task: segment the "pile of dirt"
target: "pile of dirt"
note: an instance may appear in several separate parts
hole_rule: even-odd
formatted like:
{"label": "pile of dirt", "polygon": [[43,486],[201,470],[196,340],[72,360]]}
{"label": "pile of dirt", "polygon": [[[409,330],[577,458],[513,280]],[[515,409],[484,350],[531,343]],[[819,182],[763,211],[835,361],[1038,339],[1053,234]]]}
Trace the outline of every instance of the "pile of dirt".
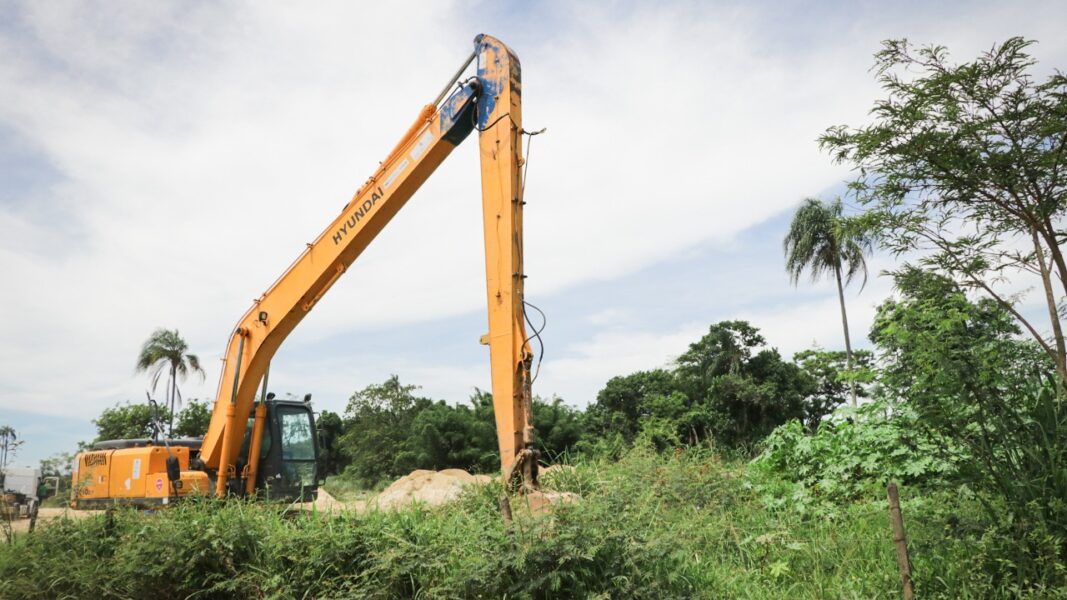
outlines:
{"label": "pile of dirt", "polygon": [[457,499],[462,492],[463,488],[469,485],[487,483],[492,479],[485,475],[473,475],[461,469],[447,469],[440,471],[417,470],[397,480],[379,494],[371,503],[382,509],[390,509],[404,507],[418,501],[435,507]]}
{"label": "pile of dirt", "polygon": [[561,477],[572,475],[576,472],[575,467],[570,465],[554,464],[539,468],[539,481],[543,482],[552,482]]}
{"label": "pile of dirt", "polygon": [[581,499],[580,495],[570,492],[546,491],[538,490],[525,493],[517,500],[512,500],[513,510],[527,510],[534,515],[547,515],[552,513],[557,506],[578,503]]}
{"label": "pile of dirt", "polygon": [[306,503],[304,506],[305,510],[309,510],[313,509],[317,512],[329,514],[336,514],[347,508],[347,505],[337,500],[324,489],[320,487],[318,490],[316,500],[312,503]]}
{"label": "pile of dirt", "polygon": [[[447,469],[440,471],[423,470],[419,469],[396,480],[376,496],[366,501],[362,500],[343,502],[337,500],[321,487],[315,502],[303,505],[303,509],[328,514],[337,514],[344,510],[353,510],[359,512],[369,509],[393,510],[407,507],[414,503],[420,503],[432,506],[439,506],[457,500],[467,486],[488,484],[495,479],[490,475],[473,475],[461,469]],[[535,514],[551,512],[553,506],[577,502],[581,498],[573,493],[549,491],[538,491],[522,496],[515,507],[516,511],[525,509]],[[542,480],[551,483],[554,477],[564,476],[573,472],[573,467],[561,465],[552,465],[541,470]]]}

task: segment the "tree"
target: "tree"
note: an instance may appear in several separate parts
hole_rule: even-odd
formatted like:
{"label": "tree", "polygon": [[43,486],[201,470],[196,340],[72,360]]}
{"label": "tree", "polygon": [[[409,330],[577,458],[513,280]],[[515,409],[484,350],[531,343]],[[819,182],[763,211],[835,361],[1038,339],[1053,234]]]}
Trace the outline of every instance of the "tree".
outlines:
{"label": "tree", "polygon": [[[415,455],[415,467],[435,470],[458,468],[473,472],[489,472],[499,468],[500,461],[494,423],[491,410],[479,416],[478,411],[463,405],[453,407],[442,400],[423,407],[414,418],[407,443]],[[476,393],[472,401],[477,402],[485,399]],[[489,407],[493,406],[489,397]]]}
{"label": "tree", "polygon": [[19,440],[15,430],[10,426],[0,426],[0,468],[6,467],[10,459],[14,457],[18,447],[23,443]]}
{"label": "tree", "polygon": [[[67,452],[61,452],[40,460],[40,467],[42,479],[38,492],[39,500],[57,494],[65,487],[69,487],[71,480],[75,454]],[[45,480],[53,476],[58,479],[55,485],[50,481]]]}
{"label": "tree", "polygon": [[123,439],[153,438],[158,432],[156,424],[169,420],[169,411],[163,407],[158,408],[159,415],[154,414],[153,407],[146,404],[134,404],[127,402],[103,410],[99,417],[91,422],[97,427],[96,441]]}
{"label": "tree", "polygon": [[678,389],[678,384],[673,374],[665,370],[658,369],[650,371],[642,371],[610,379],[602,390],[598,392],[595,402],[587,408],[584,417],[586,423],[584,427],[591,437],[601,438],[613,434],[619,434],[625,442],[631,443],[639,433],[641,416],[648,414],[649,404],[652,398],[669,394]]}
{"label": "tree", "polygon": [[795,365],[783,360],[777,350],[768,347],[758,329],[744,321],[724,321],[709,327],[708,333],[690,346],[677,360],[672,371],[658,369],[612,378],[598,394],[597,399],[585,412],[583,430],[588,442],[599,442],[615,435],[617,442],[608,444],[609,449],[640,439],[660,448],[681,444],[695,445],[713,440],[727,448],[744,448],[763,437],[777,426],[791,419],[802,419],[807,414],[805,399],[814,388],[814,380]]}
{"label": "tree", "polygon": [[[1061,322],[1067,290],[1067,269],[1062,246],[1067,237],[1064,221],[1067,205],[1067,77],[1058,71],[1039,83],[1030,72],[1036,63],[1026,51],[1034,42],[1015,37],[966,63],[952,65],[943,46],[916,47],[904,40],[889,40],[876,56],[876,74],[888,96],[873,105],[874,123],[857,129],[841,125],[828,129],[819,141],[836,162],[851,164],[859,174],[850,186],[852,195],[870,210],[864,221],[879,235],[881,245],[897,254],[917,255],[921,268],[935,271],[997,303],[1018,322],[1053,361],[1060,380],[1067,385],[1067,351]],[[1021,296],[999,285],[1022,272],[1038,277],[1051,332],[1048,338],[1035,321],[1016,308]]]}
{"label": "tree", "polygon": [[43,477],[51,477],[70,478],[72,471],[75,455],[69,452],[59,452],[51,456],[40,461],[40,469]]}
{"label": "tree", "polygon": [[687,392],[692,396],[699,396],[720,376],[742,374],[745,367],[753,356],[753,351],[762,348],[766,342],[758,329],[746,321],[721,321],[710,326],[708,333],[699,340],[691,344],[685,353],[678,357],[676,373]]}
{"label": "tree", "polygon": [[[123,439],[153,438],[163,432],[159,427],[161,423],[172,421],[169,411],[166,407],[153,407],[147,404],[124,402],[103,410],[93,422],[97,429],[96,441]],[[205,434],[211,415],[206,403],[193,399],[178,414],[174,433],[179,436],[200,437]]]}
{"label": "tree", "polygon": [[[809,271],[814,282],[822,275],[832,274],[836,281],[842,320],[848,369],[852,370],[853,358],[843,289],[857,274],[862,274],[864,285],[867,279],[865,256],[871,249],[871,239],[851,220],[843,216],[843,205],[839,198],[827,203],[811,198],[805,200],[795,214],[783,243],[786,260],[786,267],[792,283],[796,285],[803,273]],[[850,385],[852,406],[857,406],[856,385]]]}
{"label": "tree", "polygon": [[[367,486],[420,469],[440,470],[454,468],[475,472],[494,472],[499,470],[500,460],[492,394],[476,388],[467,405],[453,405],[441,400],[435,401],[415,395],[416,386],[403,385],[395,375],[379,385],[371,385],[353,395],[346,410],[343,422],[332,413],[324,412],[318,419],[323,458],[328,473],[332,462],[348,459],[345,474]],[[556,397],[549,401],[535,397],[533,410],[537,446],[546,460],[553,460],[574,446],[583,434],[583,423],[580,413]]]}
{"label": "tree", "polygon": [[[916,414],[911,426],[937,445],[942,455],[956,457],[963,483],[977,494],[991,526],[990,536],[1013,540],[1018,546],[1005,553],[1002,576],[1017,579],[1013,584],[1022,587],[1047,570],[1047,557],[1058,553],[1060,564],[1067,559],[1067,503],[1067,482],[1062,465],[1067,464],[1067,401],[1050,358],[1034,341],[1019,338],[1021,332],[1014,317],[999,302],[984,296],[972,302],[963,287],[949,277],[908,267],[895,276],[899,297],[885,302],[879,308],[870,336],[879,350],[883,369],[879,381],[887,399]],[[1049,590],[1058,585],[1046,581]]]}
{"label": "tree", "polygon": [[536,435],[536,446],[540,450],[543,460],[549,462],[558,462],[560,457],[575,447],[585,437],[584,422],[580,411],[568,405],[561,398],[553,397],[550,401],[535,396],[533,403],[533,418]]}
{"label": "tree", "polygon": [[[846,352],[811,349],[794,354],[794,362],[810,376],[814,382],[814,387],[806,400],[806,415],[804,421],[810,431],[815,431],[821,421],[837,407],[845,403],[853,388],[853,383],[869,383],[873,377],[873,353],[867,350],[858,350],[853,353],[854,368],[848,367],[848,357]],[[866,393],[863,386],[856,386],[857,395],[866,397]]]}
{"label": "tree", "polygon": [[340,439],[344,431],[344,425],[341,416],[331,411],[323,410],[316,419],[316,425],[320,449],[320,458],[319,462],[324,475],[337,475],[342,471],[346,463],[340,448]]}
{"label": "tree", "polygon": [[678,358],[675,374],[679,387],[688,397],[688,406],[678,407],[675,402],[658,402],[678,414],[679,438],[694,443],[712,438],[728,448],[743,448],[757,441],[788,420],[803,418],[805,411],[804,400],[814,385],[810,377],[794,364],[782,360],[776,349],[766,347],[765,340],[757,328],[745,321],[724,321],[709,327],[709,332]]}
{"label": "tree", "polygon": [[158,329],[144,342],[135,367],[140,372],[152,370],[151,379],[152,390],[154,391],[163,372],[169,368],[168,397],[167,403],[169,416],[168,435],[173,435],[173,416],[180,399],[180,394],[177,384],[178,377],[186,379],[190,371],[197,373],[204,379],[204,373],[196,355],[188,353],[188,345],[176,330]]}
{"label": "tree", "polygon": [[172,432],[178,436],[187,437],[202,437],[205,435],[211,419],[212,413],[207,403],[196,399],[192,399],[184,406],[177,416],[177,423]]}
{"label": "tree", "polygon": [[353,476],[365,485],[373,485],[385,479],[407,474],[416,467],[416,454],[409,442],[414,420],[419,412],[432,404],[432,400],[414,395],[417,386],[402,384],[395,374],[381,384],[370,385],[350,397],[345,413],[345,431],[340,440],[342,451],[350,461],[345,473]]}
{"label": "tree", "polygon": [[1024,395],[1035,377],[1053,372],[1052,362],[1032,344],[1017,337],[1021,332],[1010,313],[991,298],[969,299],[965,289],[949,277],[912,267],[905,267],[893,276],[899,297],[889,299],[879,307],[869,336],[879,350],[882,367],[879,378],[883,395],[893,402],[909,404],[925,417],[943,421],[940,426],[962,432],[973,430],[975,407],[963,408],[964,404],[982,400],[995,401]]}

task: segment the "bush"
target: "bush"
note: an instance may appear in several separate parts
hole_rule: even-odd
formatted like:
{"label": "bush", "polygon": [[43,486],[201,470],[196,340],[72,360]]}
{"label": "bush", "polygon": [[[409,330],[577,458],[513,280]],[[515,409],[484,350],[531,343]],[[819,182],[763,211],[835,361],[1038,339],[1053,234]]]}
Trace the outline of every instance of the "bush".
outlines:
{"label": "bush", "polygon": [[982,407],[982,411],[995,411],[995,416],[983,415],[976,419],[972,431],[964,440],[972,458],[968,463],[968,475],[991,525],[985,544],[993,551],[989,569],[1002,581],[1019,589],[1050,587],[1067,583],[1067,400],[1055,379],[1042,384],[1034,384],[1031,390],[1015,403],[999,402]]}
{"label": "bush", "polygon": [[946,450],[913,432],[914,418],[906,409],[886,418],[887,407],[882,403],[871,403],[854,410],[839,410],[837,418],[822,422],[813,434],[800,422],[795,420],[776,429],[763,443],[763,452],[751,463],[755,472],[776,483],[783,480],[799,484],[802,490],[794,492],[789,500],[771,495],[766,499],[770,505],[788,505],[799,511],[811,510],[834,511],[839,504],[863,498],[881,497],[888,482],[895,482],[907,485],[941,483],[955,473],[961,457],[958,451]]}
{"label": "bush", "polygon": [[985,564],[1005,586],[1021,589],[1048,587],[1053,582],[1063,582],[1067,553],[1067,401],[1048,356],[1033,343],[1019,340],[1020,331],[1009,312],[991,300],[972,301],[955,281],[910,267],[894,275],[901,298],[883,303],[872,327],[871,338],[881,349],[885,368],[879,380],[888,396],[903,399],[916,416],[915,425],[936,446],[960,448],[959,477],[973,492],[992,528],[989,538],[999,543],[985,546],[992,552],[997,546],[1004,552]]}

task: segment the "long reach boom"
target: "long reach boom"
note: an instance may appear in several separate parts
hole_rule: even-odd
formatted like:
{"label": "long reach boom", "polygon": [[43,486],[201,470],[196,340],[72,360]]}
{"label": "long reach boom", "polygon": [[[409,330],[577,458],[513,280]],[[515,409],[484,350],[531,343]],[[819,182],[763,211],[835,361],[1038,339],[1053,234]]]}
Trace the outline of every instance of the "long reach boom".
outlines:
{"label": "long reach boom", "polygon": [[[527,485],[537,485],[531,412],[530,369],[532,354],[524,325],[523,270],[523,189],[520,172],[522,127],[520,62],[510,49],[494,37],[478,35],[473,53],[435,102],[424,107],[415,122],[344,209],[240,320],[229,340],[211,422],[198,454],[207,472],[214,472],[215,494],[254,492],[266,412],[262,401],[253,415],[257,392],[266,377],[271,359],[285,339],[449,154],[475,129],[479,132],[489,333],[481,339],[490,350],[492,392],[502,469],[508,480],[519,469]],[[250,416],[255,419],[242,473],[236,470]],[[472,60],[477,62],[476,74],[448,94]],[[242,479],[243,490],[233,490],[234,479]]]}

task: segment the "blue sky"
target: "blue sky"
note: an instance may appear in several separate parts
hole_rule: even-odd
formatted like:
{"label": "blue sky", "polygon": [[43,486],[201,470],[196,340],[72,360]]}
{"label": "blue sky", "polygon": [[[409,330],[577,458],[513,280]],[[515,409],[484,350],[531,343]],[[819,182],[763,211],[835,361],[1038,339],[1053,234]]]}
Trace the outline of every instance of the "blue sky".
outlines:
{"label": "blue sky", "polygon": [[[311,11],[274,3],[3,4],[0,10],[0,268],[11,285],[0,296],[0,422],[13,425],[26,442],[17,460],[30,463],[94,435],[90,419],[115,402],[142,399],[147,379],[132,370],[139,345],[155,327],[179,328],[206,366],[207,379],[183,385],[185,397],[214,398],[220,354],[235,320],[334,215],[463,59],[475,34],[484,31],[509,42],[523,61],[526,128],[549,128],[533,144],[527,189],[527,295],[548,314],[545,361],[535,391],[583,407],[610,376],[666,365],[719,319],[747,318],[763,330],[769,342],[787,355],[813,345],[841,347],[836,294],[828,282],[792,288],[783,272],[780,242],[793,207],[805,196],[831,196],[849,173],[820,154],[813,140],[829,124],[862,122],[878,90],[868,70],[880,40],[893,36],[944,43],[962,60],[1013,34],[1036,38],[1043,69],[1067,65],[1067,44],[1058,30],[1067,15],[1062,3],[788,3],[499,3],[454,1],[363,6],[324,2]],[[476,341],[485,328],[476,152],[470,142],[455,153],[290,338],[275,359],[270,379],[276,392],[313,393],[318,409],[342,410],[351,392],[395,373],[433,397],[463,402],[473,387],[488,387],[488,355]],[[848,296],[857,346],[890,285],[878,278]],[[884,257],[873,257],[873,272],[891,265]]]}

